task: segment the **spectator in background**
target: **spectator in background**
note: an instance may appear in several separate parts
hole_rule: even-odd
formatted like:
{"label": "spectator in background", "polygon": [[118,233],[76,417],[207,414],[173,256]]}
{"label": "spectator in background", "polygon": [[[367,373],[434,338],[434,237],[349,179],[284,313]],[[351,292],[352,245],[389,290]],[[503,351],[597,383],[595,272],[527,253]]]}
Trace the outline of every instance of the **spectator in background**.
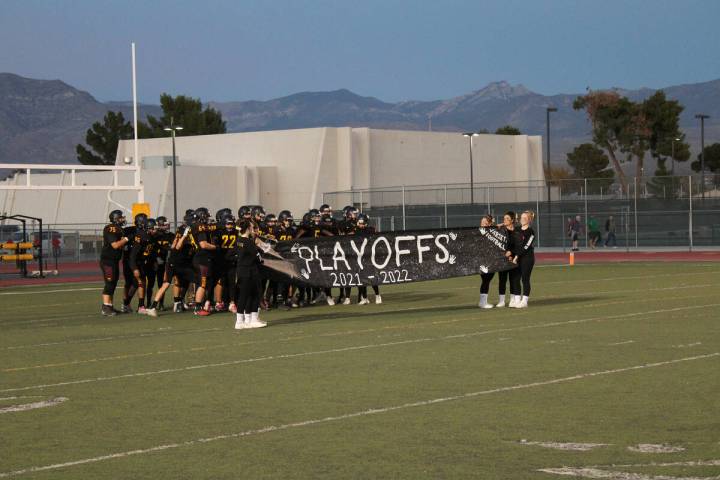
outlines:
{"label": "spectator in background", "polygon": [[579,239],[582,228],[581,217],[582,216],[578,215],[573,219],[569,219],[568,225],[567,234],[571,240],[572,244],[572,251],[579,251],[578,244]]}
{"label": "spectator in background", "polygon": [[599,223],[596,218],[591,215],[588,221],[588,229],[589,243],[591,248],[594,249],[596,248],[598,242],[601,240],[602,236],[599,227]]}
{"label": "spectator in background", "polygon": [[612,248],[617,248],[616,241],[616,226],[614,218],[611,214],[607,219],[605,223],[606,240],[603,246],[608,247],[612,243]]}
{"label": "spectator in background", "polygon": [[52,254],[55,259],[57,259],[61,254],[61,246],[60,237],[56,235],[55,234],[52,238]]}

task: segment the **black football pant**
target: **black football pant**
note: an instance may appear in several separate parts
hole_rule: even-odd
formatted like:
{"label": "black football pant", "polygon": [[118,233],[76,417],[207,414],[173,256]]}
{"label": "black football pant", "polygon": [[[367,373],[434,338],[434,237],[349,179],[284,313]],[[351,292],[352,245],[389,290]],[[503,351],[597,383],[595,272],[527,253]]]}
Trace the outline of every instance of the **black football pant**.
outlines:
{"label": "black football pant", "polygon": [[100,266],[103,276],[104,282],[103,295],[108,295],[112,297],[116,288],[119,278],[119,267],[118,262],[101,261]]}

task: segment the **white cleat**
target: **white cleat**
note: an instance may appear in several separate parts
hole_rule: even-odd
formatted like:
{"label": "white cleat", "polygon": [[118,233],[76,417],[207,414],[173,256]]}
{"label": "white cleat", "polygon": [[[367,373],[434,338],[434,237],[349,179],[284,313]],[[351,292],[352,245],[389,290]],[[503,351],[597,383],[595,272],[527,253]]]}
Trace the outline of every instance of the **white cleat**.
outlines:
{"label": "white cleat", "polygon": [[491,309],[495,307],[491,304],[486,303],[484,304],[480,303],[479,306],[482,309]]}
{"label": "white cleat", "polygon": [[369,299],[365,298],[362,298],[358,303],[358,305],[366,305],[370,304],[370,303]]}
{"label": "white cleat", "polygon": [[246,328],[245,323],[245,315],[242,313],[237,313],[236,316],[235,329],[237,330],[244,329]]}
{"label": "white cleat", "polygon": [[524,295],[518,303],[516,308],[528,308],[528,297],[525,296]]}
{"label": "white cleat", "polygon": [[328,305],[330,306],[334,306],[335,304],[335,302],[333,298],[331,297],[327,297],[326,300]]}
{"label": "white cleat", "polygon": [[342,305],[351,305],[351,299],[346,297],[343,301]]}
{"label": "white cleat", "polygon": [[506,307],[506,306],[505,302],[500,302],[494,306],[497,308],[502,308]]}
{"label": "white cleat", "polygon": [[380,295],[376,295],[375,298],[375,304],[382,304],[382,297]]}
{"label": "white cleat", "polygon": [[262,328],[267,326],[267,323],[259,320],[259,312],[251,312],[250,317],[250,324],[249,328]]}
{"label": "white cleat", "polygon": [[158,315],[157,310],[154,308],[148,308],[147,310],[146,308],[145,314],[152,317],[157,317]]}

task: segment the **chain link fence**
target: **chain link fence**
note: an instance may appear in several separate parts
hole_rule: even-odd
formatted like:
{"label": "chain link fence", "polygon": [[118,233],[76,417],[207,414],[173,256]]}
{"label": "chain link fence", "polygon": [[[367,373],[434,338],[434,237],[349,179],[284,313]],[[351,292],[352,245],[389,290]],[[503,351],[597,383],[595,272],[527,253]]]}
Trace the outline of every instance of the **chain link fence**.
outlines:
{"label": "chain link fence", "polygon": [[628,177],[625,183],[615,182],[611,179],[578,179],[555,181],[549,187],[543,182],[529,182],[476,184],[471,188],[469,184],[407,186],[325,193],[323,201],[338,209],[345,205],[354,205],[370,216],[374,226],[380,230],[405,230],[477,226],[481,216],[489,213],[498,219],[507,211],[521,212],[529,209],[536,213],[535,226],[540,247],[569,248],[568,226],[571,220],[579,218],[581,246],[585,248],[688,248],[720,246],[720,175],[705,174],[703,184],[701,176]]}

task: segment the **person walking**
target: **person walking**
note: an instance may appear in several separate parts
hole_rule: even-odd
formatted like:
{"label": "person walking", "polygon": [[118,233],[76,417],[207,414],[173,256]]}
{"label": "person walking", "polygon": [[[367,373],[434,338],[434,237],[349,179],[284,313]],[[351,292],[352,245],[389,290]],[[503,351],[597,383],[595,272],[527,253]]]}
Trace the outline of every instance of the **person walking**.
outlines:
{"label": "person walking", "polygon": [[580,234],[582,229],[581,216],[577,215],[574,219],[570,219],[568,223],[568,228],[567,233],[572,243],[572,251],[579,251],[578,245]]}
{"label": "person walking", "polygon": [[612,246],[613,248],[617,248],[616,235],[616,225],[614,217],[611,215],[606,219],[605,225],[606,239],[604,245],[605,247]]}

